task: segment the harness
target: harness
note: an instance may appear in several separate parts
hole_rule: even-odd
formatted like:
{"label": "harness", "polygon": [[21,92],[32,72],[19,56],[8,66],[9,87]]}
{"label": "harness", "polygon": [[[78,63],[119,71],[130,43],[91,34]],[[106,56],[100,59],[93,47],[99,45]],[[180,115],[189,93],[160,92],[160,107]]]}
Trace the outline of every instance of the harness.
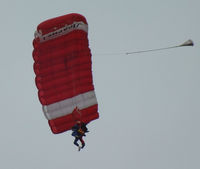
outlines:
{"label": "harness", "polygon": [[82,135],[86,134],[85,133],[81,128],[77,131]]}

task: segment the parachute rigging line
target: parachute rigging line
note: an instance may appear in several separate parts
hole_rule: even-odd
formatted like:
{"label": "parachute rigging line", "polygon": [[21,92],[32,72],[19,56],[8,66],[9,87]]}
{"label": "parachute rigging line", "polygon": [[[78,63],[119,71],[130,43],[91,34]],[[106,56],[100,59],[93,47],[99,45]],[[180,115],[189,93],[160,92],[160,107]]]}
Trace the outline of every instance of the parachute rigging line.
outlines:
{"label": "parachute rigging line", "polygon": [[192,40],[188,40],[180,45],[173,46],[161,48],[152,49],[144,50],[129,52],[125,52],[121,53],[123,52],[117,53],[106,53],[96,54],[99,55],[125,55],[123,54],[128,55],[135,54],[144,53],[157,51],[166,50],[174,48],[182,47],[187,46],[194,46],[194,44]]}

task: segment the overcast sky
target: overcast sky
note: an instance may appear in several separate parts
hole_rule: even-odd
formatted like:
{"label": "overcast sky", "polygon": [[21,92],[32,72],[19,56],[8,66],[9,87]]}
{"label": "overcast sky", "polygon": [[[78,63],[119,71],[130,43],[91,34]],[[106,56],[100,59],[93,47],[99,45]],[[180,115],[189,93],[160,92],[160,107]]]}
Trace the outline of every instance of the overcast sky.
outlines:
{"label": "overcast sky", "polygon": [[[1,51],[0,74],[1,82],[0,89],[1,97],[0,139],[0,169],[111,169],[200,169],[200,149],[200,122],[200,75],[200,51],[200,24],[199,20],[200,12],[200,0],[194,0],[101,0],[31,0],[0,0],[1,37],[0,41]],[[74,12],[86,16],[89,26],[89,38],[90,46],[93,56],[93,78],[99,106],[100,119],[92,122],[88,125],[90,132],[85,138],[86,146],[80,153],[73,144],[73,139],[70,132],[57,135],[52,134],[42,111],[34,81],[35,75],[33,71],[32,46],[33,35],[38,24],[46,19]],[[185,47],[162,51],[128,55],[122,54],[127,52],[178,45],[191,38],[195,42],[195,47]],[[107,53],[123,53],[116,55],[111,55]]]}

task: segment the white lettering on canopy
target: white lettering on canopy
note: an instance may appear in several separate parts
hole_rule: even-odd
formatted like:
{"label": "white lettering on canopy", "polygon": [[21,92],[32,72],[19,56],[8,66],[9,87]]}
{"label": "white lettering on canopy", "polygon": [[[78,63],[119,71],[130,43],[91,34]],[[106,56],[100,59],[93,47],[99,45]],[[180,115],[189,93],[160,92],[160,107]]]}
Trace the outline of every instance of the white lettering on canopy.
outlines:
{"label": "white lettering on canopy", "polygon": [[66,34],[75,30],[82,30],[86,32],[88,32],[88,25],[83,22],[75,22],[70,25],[67,25],[61,28],[47,34],[43,35],[42,36],[42,31],[40,30],[35,32],[35,38],[38,38],[39,36],[40,42],[44,42],[58,37]]}

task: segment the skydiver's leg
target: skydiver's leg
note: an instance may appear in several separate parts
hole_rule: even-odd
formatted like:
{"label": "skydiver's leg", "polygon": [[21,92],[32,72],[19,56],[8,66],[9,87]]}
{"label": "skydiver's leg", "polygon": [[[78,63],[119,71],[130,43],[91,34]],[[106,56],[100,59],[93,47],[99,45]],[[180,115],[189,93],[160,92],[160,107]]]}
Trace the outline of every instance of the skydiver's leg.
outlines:
{"label": "skydiver's leg", "polygon": [[82,137],[80,139],[79,137],[80,143],[81,141],[82,147],[80,148],[84,148],[85,144],[85,143]]}
{"label": "skydiver's leg", "polygon": [[77,137],[75,137],[74,144],[79,147],[78,140],[80,139]]}

